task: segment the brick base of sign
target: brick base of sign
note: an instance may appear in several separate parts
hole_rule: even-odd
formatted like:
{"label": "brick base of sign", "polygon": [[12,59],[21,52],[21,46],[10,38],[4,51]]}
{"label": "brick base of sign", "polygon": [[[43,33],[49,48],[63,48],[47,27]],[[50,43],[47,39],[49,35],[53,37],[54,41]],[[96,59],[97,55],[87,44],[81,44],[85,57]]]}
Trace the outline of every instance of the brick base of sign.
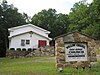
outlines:
{"label": "brick base of sign", "polygon": [[[74,33],[62,35],[57,37],[55,41],[55,49],[56,63],[57,68],[60,67],[70,67],[83,66],[87,66],[92,65],[91,62],[96,62],[97,61],[96,54],[96,49],[97,49],[96,45],[96,41],[93,39],[85,35],[83,35],[77,32],[74,32]],[[86,42],[87,44],[87,61],[82,60],[84,61],[67,61],[69,62],[65,61],[66,56],[65,58],[66,55],[65,54],[65,42]]]}

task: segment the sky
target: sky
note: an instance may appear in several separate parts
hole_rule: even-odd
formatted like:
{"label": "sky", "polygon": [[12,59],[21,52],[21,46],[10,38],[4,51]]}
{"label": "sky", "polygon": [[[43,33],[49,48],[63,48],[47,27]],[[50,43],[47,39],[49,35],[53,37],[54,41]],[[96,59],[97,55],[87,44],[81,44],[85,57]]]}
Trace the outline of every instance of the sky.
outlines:
{"label": "sky", "polygon": [[[24,13],[22,12],[26,13],[31,17],[35,14],[36,14],[42,10],[44,9],[48,10],[50,8],[56,9],[57,13],[60,13],[67,14],[71,11],[69,10],[73,7],[73,3],[74,5],[77,1],[78,2],[82,0],[7,0],[8,4],[12,4],[20,10],[17,10],[21,13]],[[94,0],[87,0],[88,3],[90,3]]]}

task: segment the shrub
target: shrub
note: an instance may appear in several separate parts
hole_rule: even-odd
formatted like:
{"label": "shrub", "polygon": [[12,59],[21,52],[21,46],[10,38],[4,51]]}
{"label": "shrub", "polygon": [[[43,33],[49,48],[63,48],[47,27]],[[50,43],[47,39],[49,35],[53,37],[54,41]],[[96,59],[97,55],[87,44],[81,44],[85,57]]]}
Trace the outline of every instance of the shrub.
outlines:
{"label": "shrub", "polygon": [[18,48],[15,50],[20,51],[21,51],[21,48]]}
{"label": "shrub", "polygon": [[11,48],[8,50],[12,50],[15,51],[15,48]]}
{"label": "shrub", "polygon": [[26,48],[22,48],[22,51],[26,51]]}

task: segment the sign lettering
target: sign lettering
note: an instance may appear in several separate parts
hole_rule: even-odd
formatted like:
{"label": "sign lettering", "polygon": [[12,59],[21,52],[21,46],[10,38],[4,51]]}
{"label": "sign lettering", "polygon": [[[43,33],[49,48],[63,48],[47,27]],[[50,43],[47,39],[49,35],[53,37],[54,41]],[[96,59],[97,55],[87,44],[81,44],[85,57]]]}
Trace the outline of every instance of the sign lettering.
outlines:
{"label": "sign lettering", "polygon": [[69,43],[65,44],[65,49],[66,57],[66,61],[87,61],[87,45],[84,43]]}

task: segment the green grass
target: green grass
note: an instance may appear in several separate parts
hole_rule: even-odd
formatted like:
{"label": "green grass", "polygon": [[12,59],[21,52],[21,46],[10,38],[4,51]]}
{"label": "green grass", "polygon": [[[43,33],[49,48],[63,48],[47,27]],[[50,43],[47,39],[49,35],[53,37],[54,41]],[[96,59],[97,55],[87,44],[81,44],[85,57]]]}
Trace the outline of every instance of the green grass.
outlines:
{"label": "green grass", "polygon": [[100,49],[96,50],[96,53],[99,54],[100,54]]}
{"label": "green grass", "polygon": [[93,67],[92,67],[91,71],[89,68],[87,68],[83,71],[82,67],[81,69],[80,67],[79,70],[77,70],[74,68],[64,68],[64,71],[60,73],[58,72],[55,66],[55,62],[54,57],[36,57],[32,58],[22,58],[10,59],[8,58],[0,59],[0,75],[100,75],[100,62],[99,60],[97,66]]}

